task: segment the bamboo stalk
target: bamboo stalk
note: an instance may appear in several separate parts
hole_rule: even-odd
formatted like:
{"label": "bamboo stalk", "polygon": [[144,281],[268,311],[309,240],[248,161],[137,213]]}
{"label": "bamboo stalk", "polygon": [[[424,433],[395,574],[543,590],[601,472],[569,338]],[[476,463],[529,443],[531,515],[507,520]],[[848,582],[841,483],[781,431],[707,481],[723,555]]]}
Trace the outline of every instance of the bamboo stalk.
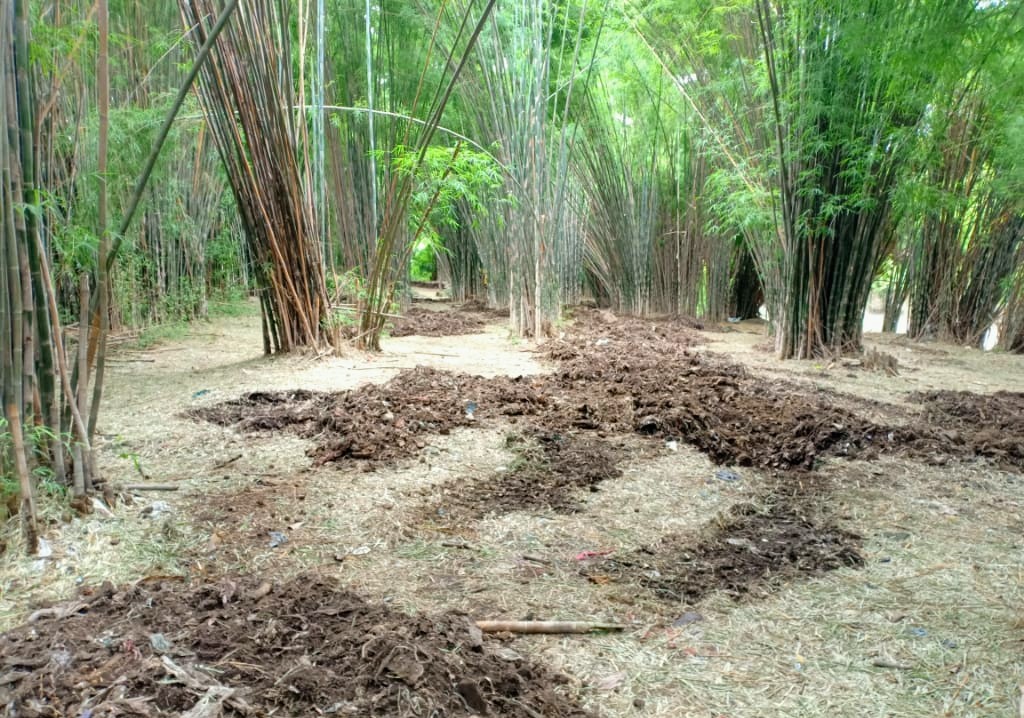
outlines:
{"label": "bamboo stalk", "polygon": [[[456,63],[452,54],[447,57],[446,66],[453,66],[450,76],[439,88],[428,109],[428,119],[421,128],[413,123],[406,123],[404,145],[415,130],[417,134],[413,143],[415,159],[410,172],[393,174],[386,198],[380,233],[377,239],[376,250],[367,283],[366,299],[361,308],[359,343],[361,347],[375,351],[380,349],[380,334],[384,325],[384,314],[394,297],[399,276],[407,274],[408,255],[415,238],[401,246],[399,240],[412,193],[414,178],[423,164],[427,150],[440,124],[444,110],[495,5],[495,0],[488,0],[481,12]],[[417,107],[422,89],[426,68],[425,64],[412,108]],[[427,55],[433,50],[441,17],[439,13]],[[468,6],[462,15],[461,26],[467,26],[470,15]],[[426,218],[425,214],[420,223],[421,229]]]}
{"label": "bamboo stalk", "polygon": [[17,203],[23,193],[20,154],[20,122],[26,116],[18,111],[16,68],[13,64],[15,55],[15,32],[23,32],[25,8],[20,5],[15,9],[12,3],[5,3],[0,11],[0,115],[8,130],[5,137],[0,140],[0,258],[0,378],[0,391],[11,444],[10,449],[14,472],[18,480],[22,534],[29,554],[36,553],[38,546],[38,531],[33,481],[28,464],[28,449],[25,443],[23,423],[25,416],[25,387],[26,367],[23,355],[25,331],[31,332],[31,323],[26,323],[26,290],[29,279],[24,270],[27,260],[22,244],[27,233],[18,231],[16,220]]}
{"label": "bamboo stalk", "polygon": [[495,632],[501,632],[527,634],[583,634],[607,632],[619,632],[625,629],[625,625],[598,622],[576,621],[525,621],[503,620],[481,620],[474,623],[484,633]]}
{"label": "bamboo stalk", "polygon": [[[108,164],[110,82],[109,63],[109,11],[108,0],[98,0],[98,39],[97,74],[98,112],[98,146],[97,177],[98,185],[97,234],[99,240],[97,261],[96,292],[98,297],[97,312],[93,317],[95,330],[90,336],[96,347],[95,375],[93,381],[93,396],[89,412],[88,437],[91,442],[96,430],[105,374],[106,338],[109,332],[110,309],[109,304],[111,290],[108,257],[111,247],[107,218],[108,200],[107,170]],[[90,350],[90,359],[94,355]]]}
{"label": "bamboo stalk", "polygon": [[[229,26],[203,73],[200,95],[240,210],[258,282],[266,289],[261,304],[274,348],[284,351],[307,345],[316,347],[331,338],[323,332],[328,304],[320,244],[314,236],[317,224],[311,192],[303,187],[305,175],[301,170],[296,152],[300,135],[286,107],[293,106],[290,70],[275,78],[271,71],[289,66],[292,59],[287,47],[285,7],[261,0],[245,7],[236,24]],[[209,0],[180,0],[186,22],[197,27],[200,39],[204,34],[199,19],[212,13]]]}

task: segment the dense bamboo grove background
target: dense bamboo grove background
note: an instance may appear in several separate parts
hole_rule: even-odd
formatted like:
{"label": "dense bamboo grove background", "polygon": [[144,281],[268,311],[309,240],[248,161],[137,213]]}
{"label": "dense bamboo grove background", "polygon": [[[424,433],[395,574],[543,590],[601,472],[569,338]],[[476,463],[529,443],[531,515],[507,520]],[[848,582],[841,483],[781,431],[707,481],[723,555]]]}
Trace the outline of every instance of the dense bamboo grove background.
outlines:
{"label": "dense bamboo grove background", "polygon": [[[7,511],[21,514],[31,547],[34,493],[42,489],[83,493],[103,483],[92,471],[91,443],[100,413],[107,336],[195,318],[251,298],[262,308],[265,351],[379,349],[386,315],[405,303],[410,280],[441,280],[457,300],[474,298],[510,311],[510,330],[542,340],[570,306],[586,300],[624,312],[689,315],[709,321],[765,316],[781,357],[811,357],[859,351],[864,313],[872,292],[885,301],[885,331],[895,331],[902,317],[912,337],[981,345],[997,330],[999,350],[1024,352],[1024,84],[1022,3],[933,0],[911,3],[744,0],[629,0],[395,1],[341,0],[218,0],[13,0],[0,8],[0,109],[8,130],[0,148],[2,230],[0,320],[4,415],[0,452]],[[224,30],[206,58],[200,51],[221,18]]]}

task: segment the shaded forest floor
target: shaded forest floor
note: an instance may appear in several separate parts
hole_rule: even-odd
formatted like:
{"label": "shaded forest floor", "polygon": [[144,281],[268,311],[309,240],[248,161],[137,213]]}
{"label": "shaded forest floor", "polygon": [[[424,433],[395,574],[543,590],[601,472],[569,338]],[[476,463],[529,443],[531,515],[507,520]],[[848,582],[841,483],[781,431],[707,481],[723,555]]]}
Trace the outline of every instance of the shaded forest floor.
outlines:
{"label": "shaded forest floor", "polygon": [[[692,323],[636,320],[583,310],[542,347],[512,341],[494,314],[423,303],[377,354],[324,359],[259,356],[258,316],[197,325],[187,339],[118,354],[111,367],[102,429],[102,471],[116,484],[174,484],[175,493],[128,492],[116,509],[72,518],[54,508],[46,558],[26,561],[13,545],[2,559],[3,703],[17,698],[21,715],[180,715],[208,704],[207,715],[317,714],[357,715],[676,716],[1008,716],[1020,707],[1024,640],[1024,395],[1024,358],[871,335],[867,343],[881,352],[862,362],[777,362],[760,323],[699,329]],[[471,619],[584,619],[625,625],[622,633],[583,636],[479,637]],[[21,627],[33,611],[56,600],[72,600]]]}

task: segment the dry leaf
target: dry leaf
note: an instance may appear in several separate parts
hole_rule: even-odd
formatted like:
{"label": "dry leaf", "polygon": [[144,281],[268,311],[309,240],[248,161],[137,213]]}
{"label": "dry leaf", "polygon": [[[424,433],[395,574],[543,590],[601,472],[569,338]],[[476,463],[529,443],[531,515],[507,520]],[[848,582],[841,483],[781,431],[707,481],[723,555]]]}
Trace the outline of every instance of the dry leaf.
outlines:
{"label": "dry leaf", "polygon": [[609,692],[617,689],[624,683],[628,676],[625,672],[617,672],[608,675],[598,680],[594,685],[597,690]]}

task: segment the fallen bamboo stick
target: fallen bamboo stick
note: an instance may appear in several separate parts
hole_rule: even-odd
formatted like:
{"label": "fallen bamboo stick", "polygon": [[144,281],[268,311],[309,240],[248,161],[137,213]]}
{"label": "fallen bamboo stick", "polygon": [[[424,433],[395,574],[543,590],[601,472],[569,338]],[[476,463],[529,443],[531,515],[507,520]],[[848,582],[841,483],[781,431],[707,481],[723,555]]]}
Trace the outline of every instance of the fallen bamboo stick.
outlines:
{"label": "fallen bamboo stick", "polygon": [[178,485],[164,484],[128,484],[121,487],[126,491],[178,491],[180,487]]}
{"label": "fallen bamboo stick", "polygon": [[621,631],[625,629],[625,625],[595,622],[575,621],[526,621],[504,620],[486,620],[474,622],[481,631],[488,633],[501,632],[528,634],[583,634],[597,632],[608,632]]}
{"label": "fallen bamboo stick", "polygon": [[223,468],[233,463],[244,456],[240,453],[239,453],[225,460],[219,462],[215,464],[212,468],[212,470],[218,470]]}
{"label": "fallen bamboo stick", "polygon": [[455,539],[449,539],[441,542],[441,547],[446,547],[464,549],[473,549],[473,545],[463,540]]}

